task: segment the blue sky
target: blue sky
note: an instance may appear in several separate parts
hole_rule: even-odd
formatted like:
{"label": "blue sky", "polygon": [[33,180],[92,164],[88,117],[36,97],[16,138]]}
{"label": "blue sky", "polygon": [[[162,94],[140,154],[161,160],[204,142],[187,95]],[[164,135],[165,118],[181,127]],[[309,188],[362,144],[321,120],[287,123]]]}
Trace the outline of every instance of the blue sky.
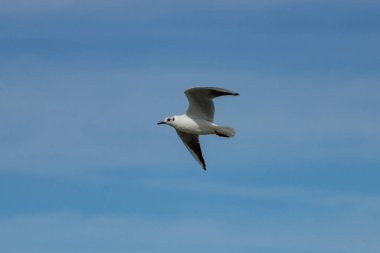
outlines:
{"label": "blue sky", "polygon": [[[380,171],[380,74],[380,4],[376,1],[273,0],[267,1],[154,1],[84,0],[38,1],[2,0],[0,12],[0,251],[9,253],[124,252],[247,252],[374,253],[380,251]],[[187,105],[183,90],[199,85],[224,87],[239,92],[241,97],[225,97],[217,100],[216,122],[236,128],[237,136],[228,140],[212,136],[201,137],[208,171],[204,172],[186,150],[172,129],[155,125],[164,117],[185,112]]]}

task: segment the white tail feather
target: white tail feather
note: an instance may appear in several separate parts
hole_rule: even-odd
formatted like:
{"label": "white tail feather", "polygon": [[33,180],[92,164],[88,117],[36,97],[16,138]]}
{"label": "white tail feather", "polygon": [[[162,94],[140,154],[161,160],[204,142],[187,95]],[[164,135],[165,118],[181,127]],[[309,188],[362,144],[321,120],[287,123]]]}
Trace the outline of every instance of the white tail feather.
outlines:
{"label": "white tail feather", "polygon": [[222,126],[218,126],[216,129],[216,133],[218,136],[229,137],[234,137],[235,135],[235,130],[233,128],[229,127]]}

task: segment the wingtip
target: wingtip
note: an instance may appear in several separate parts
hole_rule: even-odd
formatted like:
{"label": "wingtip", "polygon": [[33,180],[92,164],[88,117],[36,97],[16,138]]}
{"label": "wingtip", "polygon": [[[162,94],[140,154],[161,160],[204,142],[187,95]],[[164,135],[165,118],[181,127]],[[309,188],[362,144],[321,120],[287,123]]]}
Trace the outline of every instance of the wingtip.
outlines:
{"label": "wingtip", "polygon": [[241,94],[237,93],[234,93],[233,96],[239,96]]}

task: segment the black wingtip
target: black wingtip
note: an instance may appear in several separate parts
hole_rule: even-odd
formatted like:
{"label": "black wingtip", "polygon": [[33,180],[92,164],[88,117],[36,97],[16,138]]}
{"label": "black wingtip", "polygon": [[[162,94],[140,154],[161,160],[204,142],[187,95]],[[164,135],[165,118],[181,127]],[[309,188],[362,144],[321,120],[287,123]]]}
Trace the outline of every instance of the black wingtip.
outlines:
{"label": "black wingtip", "polygon": [[237,93],[234,93],[233,96],[239,96],[241,94]]}

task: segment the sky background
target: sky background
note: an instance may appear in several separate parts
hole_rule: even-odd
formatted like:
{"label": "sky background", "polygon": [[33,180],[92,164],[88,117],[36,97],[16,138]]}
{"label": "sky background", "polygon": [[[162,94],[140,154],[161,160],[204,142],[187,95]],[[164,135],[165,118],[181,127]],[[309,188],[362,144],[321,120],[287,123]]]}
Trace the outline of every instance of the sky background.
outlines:
{"label": "sky background", "polygon": [[[185,252],[336,253],[380,253],[380,49],[380,2],[373,0],[350,1],[326,0],[211,1],[51,0],[0,0],[0,251],[10,253],[54,253]],[[208,168],[205,173],[178,139],[173,129],[155,125],[165,117],[183,113],[188,106],[183,90],[200,85],[221,87],[240,92],[240,97],[224,97],[217,100],[216,122],[234,127],[238,134],[232,140],[210,136],[200,138]]]}

